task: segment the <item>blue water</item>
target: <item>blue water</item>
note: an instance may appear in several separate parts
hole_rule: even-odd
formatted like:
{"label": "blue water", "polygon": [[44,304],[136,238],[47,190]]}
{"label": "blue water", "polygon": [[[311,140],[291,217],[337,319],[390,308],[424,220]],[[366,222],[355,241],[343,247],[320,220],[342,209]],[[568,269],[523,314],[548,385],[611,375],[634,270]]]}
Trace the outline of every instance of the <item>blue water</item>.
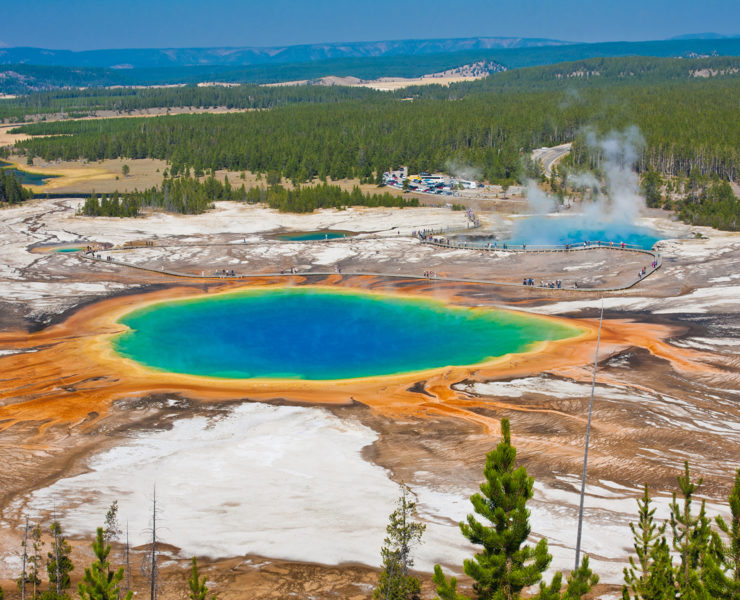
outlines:
{"label": "blue water", "polygon": [[72,253],[77,252],[83,249],[83,247],[66,247],[64,248],[58,248],[54,250],[54,252],[61,253]]}
{"label": "blue water", "polygon": [[289,378],[325,380],[387,375],[455,365],[476,364],[504,354],[525,351],[538,341],[571,337],[580,334],[580,329],[538,317],[504,311],[455,307],[436,301],[312,288],[254,290],[210,297],[162,303],[127,314],[120,321],[132,329],[114,339],[114,348],[122,355],[162,371],[228,378]]}
{"label": "blue water", "polygon": [[42,185],[49,179],[58,177],[58,175],[54,175],[34,173],[21,170],[14,168],[10,168],[12,163],[0,160],[0,167],[7,171],[5,172],[10,172],[20,179],[20,183],[24,185]]}
{"label": "blue water", "polygon": [[602,242],[618,244],[622,242],[645,249],[650,249],[656,242],[666,237],[655,230],[625,222],[600,222],[582,215],[556,217],[536,216],[516,220],[512,233],[508,242],[515,245],[525,243],[529,245],[552,245],[581,244],[585,242]]}
{"label": "blue water", "polygon": [[337,231],[315,231],[311,232],[300,232],[289,234],[281,234],[277,236],[280,240],[287,241],[311,241],[329,239],[335,239],[347,237],[353,235],[347,232]]}

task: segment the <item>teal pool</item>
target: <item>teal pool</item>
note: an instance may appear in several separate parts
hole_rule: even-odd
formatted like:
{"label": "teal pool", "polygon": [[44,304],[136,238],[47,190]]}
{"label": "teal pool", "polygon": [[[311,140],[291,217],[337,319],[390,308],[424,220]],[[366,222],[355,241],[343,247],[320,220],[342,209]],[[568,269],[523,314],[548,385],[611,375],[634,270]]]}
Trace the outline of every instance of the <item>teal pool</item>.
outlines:
{"label": "teal pool", "polygon": [[600,242],[618,244],[622,243],[648,250],[665,236],[655,230],[626,221],[601,221],[582,215],[569,215],[555,217],[535,216],[517,220],[508,243],[516,245],[524,243],[531,245],[550,245],[581,244],[585,242],[595,243]]}
{"label": "teal pool", "polygon": [[314,288],[251,290],[209,297],[159,303],[125,315],[120,321],[131,329],[113,339],[114,348],[121,355],[161,371],[225,378],[283,378],[313,380],[327,380],[389,375],[450,366],[476,364],[507,354],[526,351],[538,342],[578,336],[580,329],[540,317],[500,310],[457,307],[431,300]]}
{"label": "teal pool", "polygon": [[83,247],[66,247],[64,248],[58,248],[54,250],[54,252],[61,253],[72,253],[77,252],[83,249]]}
{"label": "teal pool", "polygon": [[278,234],[277,238],[283,241],[312,241],[332,239],[338,239],[353,236],[353,233],[344,231],[328,230],[321,230],[323,231],[299,232],[282,234]]}

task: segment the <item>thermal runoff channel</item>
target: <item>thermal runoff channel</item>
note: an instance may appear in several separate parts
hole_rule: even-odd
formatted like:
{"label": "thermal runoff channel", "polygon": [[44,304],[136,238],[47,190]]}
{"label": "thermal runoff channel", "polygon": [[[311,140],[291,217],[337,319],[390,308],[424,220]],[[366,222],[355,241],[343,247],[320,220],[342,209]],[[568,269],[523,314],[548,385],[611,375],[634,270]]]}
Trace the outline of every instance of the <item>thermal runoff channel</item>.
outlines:
{"label": "thermal runoff channel", "polygon": [[155,304],[126,314],[120,321],[131,329],[114,339],[114,347],[119,354],[153,368],[177,373],[226,378],[280,378],[324,380],[380,376],[451,366],[476,364],[510,353],[525,352],[541,341],[563,339],[580,335],[580,329],[548,319],[500,310],[462,308],[432,300],[310,288],[250,290],[214,296]]}

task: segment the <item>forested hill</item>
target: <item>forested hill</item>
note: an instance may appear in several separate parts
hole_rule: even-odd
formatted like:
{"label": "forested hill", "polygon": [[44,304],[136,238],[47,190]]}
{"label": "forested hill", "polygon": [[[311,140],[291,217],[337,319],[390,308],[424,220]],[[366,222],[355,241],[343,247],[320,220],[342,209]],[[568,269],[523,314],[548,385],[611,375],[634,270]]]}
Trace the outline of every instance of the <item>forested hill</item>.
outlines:
{"label": "forested hill", "polygon": [[199,87],[195,86],[144,88],[112,88],[62,89],[31,94],[12,99],[0,100],[0,121],[21,122],[29,118],[38,118],[50,114],[57,114],[66,118],[77,118],[87,116],[99,111],[112,111],[124,114],[134,110],[161,108],[191,107],[199,109],[221,107],[232,109],[265,109],[294,104],[312,104],[338,102],[349,100],[381,98],[388,95],[365,87],[321,86],[314,85],[296,86],[276,86],[241,85],[232,87],[218,86]]}
{"label": "forested hill", "polygon": [[639,85],[582,86],[575,94],[571,88],[529,89],[528,85],[487,89],[462,95],[459,101],[430,97],[407,102],[390,95],[319,104],[293,104],[269,110],[234,114],[212,114],[39,123],[18,128],[19,132],[53,137],[37,137],[20,143],[17,150],[46,159],[158,158],[170,161],[174,175],[192,167],[196,172],[211,169],[249,170],[262,173],[275,172],[299,183],[315,177],[376,179],[386,169],[407,164],[412,172],[446,170],[454,163],[477,167],[485,179],[494,182],[509,182],[522,177],[523,159],[535,147],[574,141],[586,127],[601,131],[637,126],[646,140],[638,165],[639,170],[653,169],[669,175],[688,175],[691,171],[737,181],[740,170],[740,121],[737,117],[740,94],[740,73],[716,78],[691,77],[673,80],[642,81]]}
{"label": "forested hill", "polygon": [[167,66],[152,66],[144,68],[113,68],[78,65],[72,66],[40,64],[35,65],[28,62],[32,57],[28,56],[22,61],[5,48],[6,60],[0,60],[0,93],[20,94],[63,87],[94,87],[120,85],[152,85],[197,83],[211,81],[246,83],[264,83],[318,78],[331,75],[374,79],[385,76],[414,77],[446,70],[483,60],[496,62],[509,69],[514,69],[601,57],[638,56],[655,57],[740,56],[740,38],[709,40],[700,39],[645,42],[619,42],[531,47],[517,47],[495,48],[475,47],[462,50],[458,47],[451,46],[434,53],[363,56],[350,56],[260,64],[223,64],[204,66],[181,66],[171,63]]}
{"label": "forested hill", "polygon": [[391,94],[358,87],[326,86],[285,86],[269,87],[254,85],[200,87],[192,86],[159,88],[63,89],[31,94],[12,99],[0,100],[0,121],[19,122],[49,114],[62,114],[68,118],[77,118],[93,114],[97,111],[116,111],[120,113],[162,107],[191,107],[198,108],[221,107],[241,109],[273,108],[290,104],[339,102],[347,100],[380,100],[394,97],[400,99],[415,98],[458,99],[466,95],[508,91],[575,89],[600,86],[695,81],[700,83],[706,79],[740,79],[740,57],[712,57],[700,59],[625,57],[621,58],[598,58],[546,66],[521,69],[498,73],[478,81],[458,83],[448,87],[432,85],[410,87]]}
{"label": "forested hill", "polygon": [[423,86],[415,86],[398,92],[406,96],[457,99],[465,95],[507,91],[582,89],[588,87],[657,84],[692,81],[701,82],[708,79],[725,79],[740,80],[740,56],[710,57],[690,59],[631,56],[610,58],[593,58],[550,65],[511,70],[492,74],[483,79],[453,84],[446,88]]}

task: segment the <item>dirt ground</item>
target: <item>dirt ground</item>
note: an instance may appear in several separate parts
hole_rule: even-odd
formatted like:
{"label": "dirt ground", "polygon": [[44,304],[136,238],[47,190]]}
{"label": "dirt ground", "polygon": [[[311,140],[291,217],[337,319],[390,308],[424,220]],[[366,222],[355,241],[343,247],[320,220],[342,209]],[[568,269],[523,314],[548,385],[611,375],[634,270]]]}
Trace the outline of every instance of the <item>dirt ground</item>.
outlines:
{"label": "dirt ground", "polygon": [[[276,405],[324,406],[335,418],[370,429],[378,438],[362,450],[362,458],[415,489],[465,498],[480,482],[484,455],[496,444],[500,417],[510,417],[520,461],[538,482],[533,506],[534,534],[548,536],[557,568],[568,568],[573,546],[565,526],[575,511],[594,351],[593,331],[603,297],[606,324],[600,352],[589,474],[586,548],[604,583],[593,596],[615,595],[629,548],[629,528],[642,482],[663,500],[674,490],[675,476],[687,457],[705,481],[703,489],[712,510],[726,498],[740,451],[740,370],[736,350],[739,341],[736,265],[740,257],[740,237],[703,228],[683,228],[656,214],[649,222],[685,237],[661,243],[664,266],[633,289],[616,293],[581,293],[571,290],[526,289],[516,284],[525,275],[603,285],[628,280],[643,258],[601,249],[570,255],[510,255],[424,246],[410,236],[413,230],[426,227],[465,227],[464,214],[444,208],[323,210],[309,215],[284,215],[261,207],[220,203],[212,213],[192,217],[156,214],[139,219],[92,219],[75,216],[76,200],[36,200],[0,212],[0,286],[0,365],[5,381],[0,402],[0,457],[7,466],[0,475],[0,573],[7,596],[14,599],[21,518],[33,492],[88,471],[90,458],[214,409],[226,415],[236,403],[262,401]],[[274,280],[281,285],[318,284],[421,296],[471,306],[503,306],[586,324],[593,333],[581,343],[558,346],[558,351],[515,357],[505,367],[448,369],[405,380],[326,386],[318,403],[293,386],[267,392],[245,386],[234,392],[195,386],[111,366],[86,350],[109,325],[113,307],[135,306],[150,294],[175,295],[211,292],[237,284],[224,280],[182,279],[52,251],[63,247],[108,242],[117,247],[137,239],[154,245],[102,253],[124,263],[193,273],[227,267],[247,273],[297,266],[304,275]],[[221,598],[371,598],[377,568],[350,561],[327,566],[318,554],[311,560],[287,560],[279,548],[272,557],[246,552],[200,559],[206,575]],[[189,556],[175,546],[163,546],[161,599],[184,598]],[[509,282],[512,286],[439,282],[383,275],[420,274],[427,269]],[[349,231],[353,238],[305,243],[281,241],[276,233],[331,229]],[[89,536],[73,535],[77,579],[90,558]],[[143,595],[148,587],[139,569],[145,545],[134,549],[134,588]],[[440,501],[434,521],[454,530],[454,520]],[[373,277],[310,274],[336,270],[374,272]],[[157,176],[155,162],[135,173],[136,180]],[[421,571],[426,597],[431,598],[430,570]],[[488,227],[498,223],[500,216],[482,215]],[[120,173],[120,163],[110,162],[104,169]],[[456,572],[452,558],[445,570]],[[368,501],[379,491],[369,488]]]}

